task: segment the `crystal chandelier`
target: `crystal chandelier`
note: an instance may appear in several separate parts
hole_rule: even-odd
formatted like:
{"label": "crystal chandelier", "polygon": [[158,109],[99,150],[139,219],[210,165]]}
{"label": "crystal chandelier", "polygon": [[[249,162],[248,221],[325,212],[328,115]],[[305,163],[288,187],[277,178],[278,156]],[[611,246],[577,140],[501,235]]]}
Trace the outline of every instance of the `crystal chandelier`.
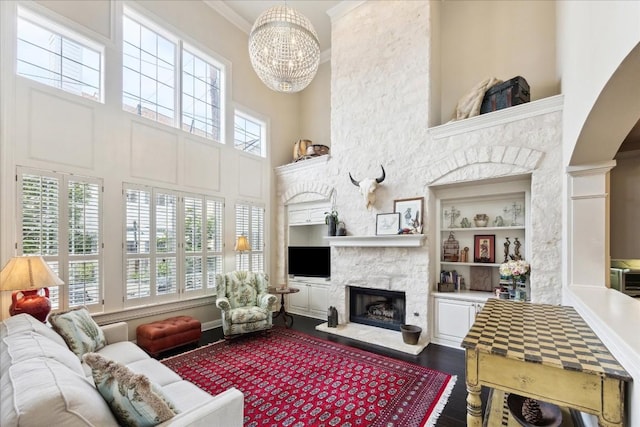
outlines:
{"label": "crystal chandelier", "polygon": [[251,30],[249,37],[249,50],[252,66],[264,84],[274,91],[283,92],[297,92],[305,88],[313,79],[318,69],[320,56],[320,47],[316,32],[309,20],[297,11],[285,5],[272,7],[264,12],[258,17]]}

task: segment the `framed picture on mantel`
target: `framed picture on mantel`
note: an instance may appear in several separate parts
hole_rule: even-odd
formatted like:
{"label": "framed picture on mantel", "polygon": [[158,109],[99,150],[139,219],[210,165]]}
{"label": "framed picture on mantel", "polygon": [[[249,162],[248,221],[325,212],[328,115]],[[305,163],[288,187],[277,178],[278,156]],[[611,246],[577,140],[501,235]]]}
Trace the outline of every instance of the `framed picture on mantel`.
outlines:
{"label": "framed picture on mantel", "polygon": [[399,213],[400,215],[400,228],[403,229],[416,230],[420,233],[423,220],[423,204],[424,198],[420,196],[419,198],[405,199],[400,199],[394,200],[394,212]]}
{"label": "framed picture on mantel", "polygon": [[479,263],[495,263],[495,235],[474,235],[474,262]]}
{"label": "framed picture on mantel", "polygon": [[386,213],[384,214],[377,214],[376,221],[376,235],[393,235],[398,234],[400,227],[400,213]]}

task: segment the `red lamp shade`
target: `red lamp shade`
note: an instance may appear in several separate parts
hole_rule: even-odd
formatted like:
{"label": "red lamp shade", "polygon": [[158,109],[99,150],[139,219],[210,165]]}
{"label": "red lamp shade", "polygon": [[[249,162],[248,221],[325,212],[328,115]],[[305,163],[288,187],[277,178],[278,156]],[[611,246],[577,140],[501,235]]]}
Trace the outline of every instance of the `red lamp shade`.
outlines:
{"label": "red lamp shade", "polygon": [[[12,290],[12,303],[9,310],[11,316],[26,312],[44,323],[51,309],[48,286],[58,286],[64,284],[40,256],[25,256],[23,257],[15,257],[10,260],[0,273],[0,290],[7,291]],[[43,288],[45,295],[40,295],[38,291]]]}

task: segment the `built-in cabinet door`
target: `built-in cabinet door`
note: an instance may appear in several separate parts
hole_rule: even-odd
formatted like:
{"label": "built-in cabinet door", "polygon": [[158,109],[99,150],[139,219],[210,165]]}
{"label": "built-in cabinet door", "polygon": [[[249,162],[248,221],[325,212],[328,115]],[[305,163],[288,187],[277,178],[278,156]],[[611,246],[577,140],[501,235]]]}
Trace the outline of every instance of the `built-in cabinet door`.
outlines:
{"label": "built-in cabinet door", "polygon": [[475,301],[468,301],[456,299],[434,298],[434,322],[433,343],[459,348],[462,341],[472,326],[478,313],[482,310],[484,303]]}
{"label": "built-in cabinet door", "polygon": [[328,304],[328,290],[327,286],[317,284],[315,285],[309,285],[309,311],[315,316],[322,318],[327,318]]}
{"label": "built-in cabinet door", "polygon": [[325,224],[325,219],[326,213],[331,209],[328,205],[326,206],[321,206],[309,209],[308,214],[309,223],[314,224]]}
{"label": "built-in cabinet door", "polygon": [[288,217],[289,221],[289,225],[309,225],[309,214],[308,210],[290,210]]}
{"label": "built-in cabinet door", "polygon": [[309,203],[292,204],[288,208],[288,226],[303,225],[325,224],[325,214],[331,210],[331,204],[324,202],[313,202]]}
{"label": "built-in cabinet door", "polygon": [[291,282],[290,284],[291,286],[299,289],[300,291],[296,293],[288,294],[288,299],[287,303],[288,307],[288,311],[298,314],[306,314],[309,310],[309,285],[302,283]]}
{"label": "built-in cabinet door", "polygon": [[290,286],[301,290],[297,293],[289,294],[287,302],[287,311],[296,314],[321,319],[327,319],[328,301],[328,284],[324,283],[305,282],[297,281],[289,281]]}
{"label": "built-in cabinet door", "polygon": [[475,318],[476,309],[474,303],[466,301],[437,299],[435,301],[435,324],[434,337],[440,344],[454,346],[459,346],[469,329]]}

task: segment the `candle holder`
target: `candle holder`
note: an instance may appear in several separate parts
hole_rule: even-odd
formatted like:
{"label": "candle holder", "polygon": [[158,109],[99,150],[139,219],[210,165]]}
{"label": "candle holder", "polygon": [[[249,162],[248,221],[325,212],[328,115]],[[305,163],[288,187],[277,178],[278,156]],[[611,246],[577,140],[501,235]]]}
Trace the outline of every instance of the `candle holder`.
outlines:
{"label": "candle holder", "polygon": [[512,219],[511,226],[518,226],[523,224],[518,224],[517,219],[522,213],[522,205],[514,202],[511,206],[508,206],[503,209],[503,212],[507,215],[511,215]]}
{"label": "candle holder", "polygon": [[450,223],[448,228],[458,228],[455,224],[455,220],[460,216],[460,211],[458,210],[453,206],[449,210],[445,210],[444,213],[445,218],[450,220]]}

